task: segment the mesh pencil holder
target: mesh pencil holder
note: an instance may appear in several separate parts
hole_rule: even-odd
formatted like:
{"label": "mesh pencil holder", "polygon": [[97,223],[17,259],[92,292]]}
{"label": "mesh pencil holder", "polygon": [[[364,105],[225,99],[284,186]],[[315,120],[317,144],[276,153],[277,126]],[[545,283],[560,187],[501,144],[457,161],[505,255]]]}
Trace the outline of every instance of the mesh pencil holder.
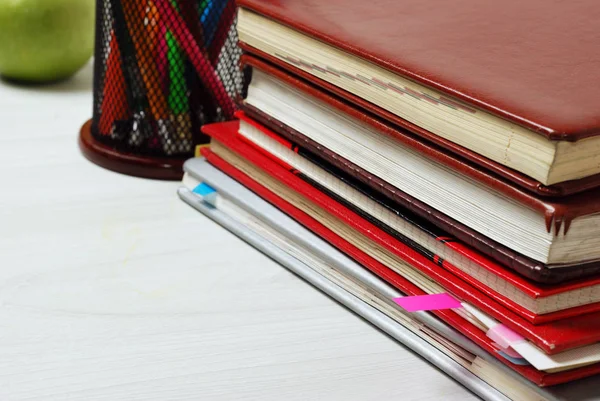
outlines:
{"label": "mesh pencil holder", "polygon": [[94,81],[93,117],[81,129],[79,143],[83,153],[90,160],[106,168],[131,175],[163,179],[181,179],[183,161],[193,155],[196,146],[209,141],[200,131],[201,125],[233,118],[234,100],[242,90],[243,82],[238,63],[241,52],[237,45],[237,34],[235,28],[235,5],[233,0],[97,0]]}

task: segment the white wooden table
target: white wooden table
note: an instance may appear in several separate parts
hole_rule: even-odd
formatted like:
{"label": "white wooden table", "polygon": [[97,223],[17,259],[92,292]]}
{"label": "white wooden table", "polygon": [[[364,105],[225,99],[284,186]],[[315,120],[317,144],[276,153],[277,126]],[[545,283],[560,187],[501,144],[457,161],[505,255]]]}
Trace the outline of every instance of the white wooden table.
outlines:
{"label": "white wooden table", "polygon": [[467,400],[475,397],[426,362],[180,201],[176,195],[177,183],[137,179],[109,172],[86,161],[77,148],[77,134],[82,123],[91,116],[92,69],[90,64],[70,81],[43,88],[26,88],[0,83],[0,400],[147,400],[254,399],[264,400],[319,399],[360,400]]}

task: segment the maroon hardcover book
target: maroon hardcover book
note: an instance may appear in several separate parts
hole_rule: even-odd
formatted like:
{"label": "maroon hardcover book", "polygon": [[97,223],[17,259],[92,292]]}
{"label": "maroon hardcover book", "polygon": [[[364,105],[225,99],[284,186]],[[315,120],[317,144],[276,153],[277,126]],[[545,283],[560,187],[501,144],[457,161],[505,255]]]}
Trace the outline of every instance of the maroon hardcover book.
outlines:
{"label": "maroon hardcover book", "polygon": [[[490,239],[408,195],[379,178],[308,138],[304,135],[265,114],[252,106],[242,104],[242,109],[252,117],[270,129],[292,141],[301,144],[308,150],[317,154],[336,167],[345,171],[384,196],[403,206],[484,254],[530,279],[544,283],[555,283],[593,275],[600,272],[600,263],[594,262],[558,268],[550,268],[542,263],[526,257]],[[391,136],[438,161],[510,195],[514,194],[516,199],[545,211],[555,207],[555,204],[534,196],[485,170],[481,169],[469,162],[446,152],[435,146],[419,139],[391,126],[338,98],[334,97],[303,80],[295,77],[268,63],[247,55],[242,58],[242,66],[258,68],[308,94],[335,107],[342,112],[368,123],[383,134]]]}
{"label": "maroon hardcover book", "polygon": [[[600,94],[594,89],[600,82],[600,77],[596,72],[600,63],[588,56],[600,52],[600,39],[592,28],[600,14],[600,7],[592,0],[576,3],[548,3],[542,0],[535,0],[524,5],[518,1],[482,3],[473,0],[423,2],[416,0],[362,2],[358,1],[239,0],[238,6],[251,10],[392,72],[522,126],[552,141],[576,141],[600,134]],[[600,174],[546,186],[538,181],[432,133],[307,72],[305,66],[275,57],[241,43],[242,48],[267,59],[370,111],[525,188],[545,196],[562,196],[600,186]],[[568,20],[569,30],[563,29]]]}

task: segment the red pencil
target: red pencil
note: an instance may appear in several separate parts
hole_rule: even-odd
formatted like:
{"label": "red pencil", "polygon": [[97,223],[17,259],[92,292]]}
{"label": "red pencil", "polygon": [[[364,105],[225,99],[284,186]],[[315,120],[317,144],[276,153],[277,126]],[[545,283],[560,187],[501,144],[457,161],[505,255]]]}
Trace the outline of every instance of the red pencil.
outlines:
{"label": "red pencil", "polygon": [[111,38],[109,46],[109,52],[106,63],[106,68],[99,122],[99,130],[101,135],[110,135],[113,127],[113,123],[118,120],[124,120],[128,118],[128,109],[127,105],[125,81],[121,64],[121,57],[114,31],[111,34]]}
{"label": "red pencil", "polygon": [[183,19],[170,3],[169,0],[156,0],[156,5],[161,15],[182,48],[187,54],[198,74],[212,95],[216,103],[220,106],[225,117],[231,120],[235,111],[235,106],[233,101],[229,96],[217,73],[194,39],[194,37],[187,27]]}

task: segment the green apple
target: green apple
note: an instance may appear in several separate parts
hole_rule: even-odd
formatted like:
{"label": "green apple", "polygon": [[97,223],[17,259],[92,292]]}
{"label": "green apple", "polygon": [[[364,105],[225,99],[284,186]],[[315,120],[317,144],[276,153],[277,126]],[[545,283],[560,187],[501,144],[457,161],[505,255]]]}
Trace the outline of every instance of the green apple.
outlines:
{"label": "green apple", "polygon": [[34,82],[46,82],[64,79],[72,75],[82,67],[91,57],[94,45],[94,26],[95,4],[94,0],[0,0],[0,75],[15,80]]}

